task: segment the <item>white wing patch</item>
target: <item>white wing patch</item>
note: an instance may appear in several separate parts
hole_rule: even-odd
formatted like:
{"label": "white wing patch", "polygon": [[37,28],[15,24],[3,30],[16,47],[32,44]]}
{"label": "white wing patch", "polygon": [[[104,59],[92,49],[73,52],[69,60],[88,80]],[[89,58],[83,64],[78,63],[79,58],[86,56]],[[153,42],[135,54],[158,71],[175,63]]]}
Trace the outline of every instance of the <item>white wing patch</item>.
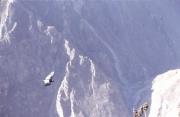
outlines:
{"label": "white wing patch", "polygon": [[54,77],[54,71],[51,72],[51,73],[46,76],[45,80],[49,80],[52,79],[53,75]]}
{"label": "white wing patch", "polygon": [[54,71],[51,72],[51,73],[47,75],[45,79],[44,78],[43,82],[45,85],[49,85],[52,81],[51,81],[54,75]]}

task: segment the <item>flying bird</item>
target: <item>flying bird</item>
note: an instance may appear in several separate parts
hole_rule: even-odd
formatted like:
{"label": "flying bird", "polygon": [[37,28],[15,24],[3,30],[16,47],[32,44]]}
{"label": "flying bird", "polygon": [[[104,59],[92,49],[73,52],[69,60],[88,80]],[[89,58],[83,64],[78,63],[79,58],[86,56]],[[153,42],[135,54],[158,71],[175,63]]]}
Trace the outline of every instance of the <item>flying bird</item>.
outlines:
{"label": "flying bird", "polygon": [[54,71],[51,72],[51,73],[47,75],[45,79],[43,80],[44,86],[52,85],[50,84],[55,81],[53,79],[54,75]]}

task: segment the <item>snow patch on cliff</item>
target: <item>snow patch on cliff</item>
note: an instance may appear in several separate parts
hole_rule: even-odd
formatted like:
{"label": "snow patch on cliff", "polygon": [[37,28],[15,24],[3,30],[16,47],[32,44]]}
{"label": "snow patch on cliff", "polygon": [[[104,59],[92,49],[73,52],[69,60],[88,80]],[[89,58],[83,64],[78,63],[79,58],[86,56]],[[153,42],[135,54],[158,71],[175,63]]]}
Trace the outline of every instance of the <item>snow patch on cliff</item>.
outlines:
{"label": "snow patch on cliff", "polygon": [[[70,76],[69,68],[71,65],[71,63],[75,55],[75,50],[73,49],[71,50],[70,46],[69,48],[69,43],[66,39],[64,45],[64,46],[66,50],[67,55],[69,56],[69,60],[66,65],[66,69],[64,78],[59,89],[56,101],[56,106],[57,112],[59,116],[60,117],[64,117],[64,112],[63,108],[61,104],[61,100],[65,101],[65,102],[69,100],[69,74]],[[71,92],[70,97],[71,101],[70,99],[71,104],[73,101],[72,97],[73,95],[72,93],[74,92]],[[73,110],[72,108],[74,107],[71,107],[71,110],[73,114]]]}
{"label": "snow patch on cliff", "polygon": [[9,35],[15,28],[17,24],[18,23],[14,23],[13,27],[10,29],[9,30],[7,24],[9,15],[11,11],[10,9],[11,5],[12,3],[13,5],[14,0],[3,0],[1,1],[0,2],[0,11],[1,9],[0,14],[0,42],[3,41],[8,42],[9,44],[10,40]]}
{"label": "snow patch on cliff", "polygon": [[67,53],[68,57],[69,55],[70,62],[74,59],[75,55],[75,49],[73,47],[72,51],[69,45],[69,43],[66,39],[65,41],[65,45],[64,45],[66,49]]}
{"label": "snow patch on cliff", "polygon": [[180,115],[180,79],[180,69],[176,69],[178,70],[172,70],[165,73],[157,76],[153,82],[152,90],[153,90],[151,101],[152,101],[149,117],[179,117]]}

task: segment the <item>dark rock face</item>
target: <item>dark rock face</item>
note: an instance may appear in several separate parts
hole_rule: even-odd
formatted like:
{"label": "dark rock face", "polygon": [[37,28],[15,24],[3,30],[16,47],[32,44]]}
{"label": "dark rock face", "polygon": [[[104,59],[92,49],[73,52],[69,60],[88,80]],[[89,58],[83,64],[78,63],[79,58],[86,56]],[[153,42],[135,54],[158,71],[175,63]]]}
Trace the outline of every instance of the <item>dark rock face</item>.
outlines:
{"label": "dark rock face", "polygon": [[[64,46],[66,39],[70,44],[70,49],[74,48],[76,53],[75,61],[79,61],[78,55],[82,55],[92,61],[96,68],[97,77],[96,83],[99,87],[106,81],[114,86],[110,89],[115,92],[111,96],[111,91],[102,94],[109,96],[108,101],[114,104],[114,110],[100,108],[101,113],[93,115],[88,115],[92,105],[88,105],[83,109],[79,108],[78,112],[82,111],[80,115],[76,114],[77,117],[84,116],[94,116],[113,117],[118,116],[117,110],[124,110],[124,117],[132,114],[132,108],[137,106],[145,100],[149,100],[151,91],[150,93],[151,82],[156,75],[169,69],[178,68],[180,64],[179,40],[180,36],[180,24],[178,24],[180,17],[178,13],[180,3],[176,0],[170,1],[153,0],[149,1],[143,0],[126,1],[90,0],[60,0],[33,1],[25,0],[14,0],[14,2],[5,2],[2,0],[1,2],[0,39],[0,116],[5,117],[54,117],[58,116],[57,112],[56,101],[58,90],[64,77],[67,73],[67,63],[70,58]],[[77,74],[78,80],[86,84],[82,77],[86,78],[87,74],[91,73],[89,65],[81,67],[78,62],[74,62],[70,68],[70,76],[74,77],[73,74]],[[42,81],[53,69],[55,71],[54,82],[50,87],[44,87]],[[78,89],[73,83],[67,86],[79,93],[77,95],[92,95],[83,92],[92,92],[88,89],[81,91],[81,89],[86,86],[81,85]],[[72,115],[72,110],[63,115]],[[98,100],[92,99],[93,103],[98,102]],[[73,81],[70,77],[69,83]],[[84,103],[88,101],[83,98]],[[97,88],[98,92],[102,88]],[[113,112],[117,114],[113,116]],[[119,106],[120,103],[124,106]],[[92,112],[97,112],[98,109]]]}

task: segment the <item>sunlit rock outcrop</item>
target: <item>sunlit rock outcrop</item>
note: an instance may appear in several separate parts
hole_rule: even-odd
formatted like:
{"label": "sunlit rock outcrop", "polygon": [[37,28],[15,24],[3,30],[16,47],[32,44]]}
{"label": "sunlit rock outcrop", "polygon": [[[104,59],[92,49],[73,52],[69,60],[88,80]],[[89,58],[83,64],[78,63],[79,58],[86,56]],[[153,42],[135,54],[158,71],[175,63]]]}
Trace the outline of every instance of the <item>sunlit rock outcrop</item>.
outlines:
{"label": "sunlit rock outcrop", "polygon": [[127,107],[123,101],[122,96],[119,90],[117,90],[116,83],[112,81],[109,80],[106,75],[102,73],[99,68],[96,67],[92,60],[87,57],[83,57],[83,56],[77,54],[74,48],[71,49],[67,40],[65,40],[65,44],[64,45],[66,49],[69,60],[66,65],[65,75],[59,89],[56,102],[56,107],[59,117],[87,117],[85,116],[94,117],[99,117],[103,116],[110,117],[117,117],[121,114],[125,115],[123,116],[128,116],[128,112]]}
{"label": "sunlit rock outcrop", "polygon": [[152,89],[153,90],[151,100],[151,107],[149,117],[179,117],[180,115],[180,79],[180,69],[176,69],[178,70],[172,70],[165,73],[159,75],[154,79]]}

